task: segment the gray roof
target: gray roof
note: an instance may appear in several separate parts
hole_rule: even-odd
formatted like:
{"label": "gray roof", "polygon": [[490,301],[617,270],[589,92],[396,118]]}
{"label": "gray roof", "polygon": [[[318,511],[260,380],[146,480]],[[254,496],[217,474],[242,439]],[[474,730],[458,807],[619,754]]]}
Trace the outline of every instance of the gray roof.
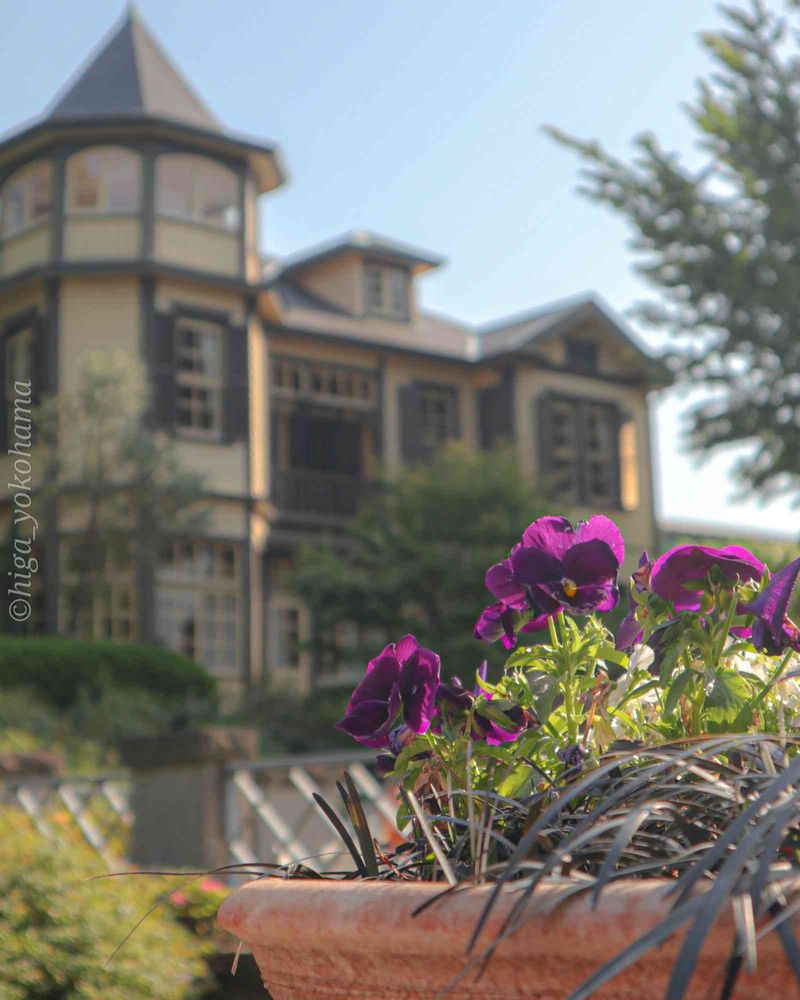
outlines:
{"label": "gray roof", "polygon": [[285,259],[281,264],[282,272],[288,272],[301,269],[309,265],[346,252],[368,253],[381,258],[409,264],[420,270],[425,270],[439,266],[444,262],[445,258],[397,240],[391,239],[366,230],[354,230],[348,233],[312,247]]}
{"label": "gray roof", "polygon": [[632,347],[640,354],[649,358],[650,353],[639,340],[603,302],[590,293],[549,304],[534,311],[521,314],[482,326],[479,330],[482,357],[487,358],[507,353],[513,353],[547,335],[557,332],[564,333],[568,328],[590,319],[601,322],[616,338]]}
{"label": "gray roof", "polygon": [[129,6],[121,19],[78,71],[45,114],[45,120],[50,122],[112,116],[148,116],[179,121],[212,131],[221,130],[220,123],[180,73],[144,24],[135,8]]}

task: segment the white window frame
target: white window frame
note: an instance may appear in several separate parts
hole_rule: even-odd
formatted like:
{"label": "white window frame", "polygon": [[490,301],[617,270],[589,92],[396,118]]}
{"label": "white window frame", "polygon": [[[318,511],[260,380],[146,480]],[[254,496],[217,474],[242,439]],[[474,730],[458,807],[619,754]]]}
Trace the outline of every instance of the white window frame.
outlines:
{"label": "white window frame", "polygon": [[[155,209],[158,216],[177,220],[186,223],[209,227],[217,231],[233,234],[240,234],[243,224],[239,192],[241,181],[235,171],[226,165],[206,156],[184,153],[166,153],[159,157],[156,164],[156,182]],[[198,167],[209,167],[233,180],[235,197],[230,206],[232,212],[230,221],[215,221],[203,214],[202,209],[204,205],[208,204],[209,196],[213,191],[207,183],[208,177]],[[160,194],[163,189],[160,167],[169,163],[183,165],[190,205],[188,213],[164,207],[160,200]]]}
{"label": "white window frame", "polygon": [[[365,313],[395,320],[408,320],[410,313],[411,276],[405,268],[370,262],[364,264],[364,293]],[[402,287],[401,303],[396,297],[396,292]],[[373,298],[373,292],[378,294]]]}
{"label": "white window frame", "polygon": [[[224,344],[224,329],[218,324],[210,321],[180,317],[175,324],[175,424],[177,433],[182,436],[212,441],[220,441],[223,431]],[[211,374],[180,367],[181,358],[203,360],[202,348],[181,345],[181,335],[188,332],[211,336],[216,345],[218,374]],[[211,417],[210,427],[203,426],[202,421],[194,422],[196,414],[202,413],[205,406],[199,399],[200,392],[207,392]],[[198,394],[198,399],[192,397],[188,407],[191,422],[185,423],[180,418],[181,411],[186,409],[180,398],[181,388]]]}
{"label": "white window frame", "polygon": [[[53,168],[50,160],[38,160],[20,169],[7,180],[0,191],[0,205],[4,204],[8,196],[8,191],[16,184],[21,185],[23,196],[23,216],[22,223],[11,231],[7,227],[7,214],[4,208],[0,216],[0,236],[5,239],[17,236],[37,226],[48,223],[53,209]],[[49,192],[49,203],[46,210],[38,215],[33,216],[34,194],[34,179],[37,174],[42,172],[46,175]]]}
{"label": "white window frame", "polygon": [[[161,640],[175,650],[196,660],[217,676],[228,678],[240,677],[242,670],[243,642],[243,612],[244,602],[241,587],[241,548],[237,543],[203,539],[184,539],[170,543],[162,557],[157,584],[157,632]],[[191,647],[174,639],[176,621],[166,626],[167,610],[181,603],[189,608],[194,630]],[[227,628],[232,628],[232,638],[228,638],[225,633]]]}
{"label": "white window frame", "polygon": [[[136,582],[130,544],[127,539],[120,544],[127,554],[121,559],[116,542],[110,553],[106,553],[102,592],[95,594],[92,607],[83,610],[78,616],[76,637],[98,641],[107,640],[125,642],[136,642],[138,633],[137,620],[137,597]],[[79,537],[62,539],[60,549],[61,577],[62,585],[59,597],[61,623],[66,625],[72,617],[67,599],[68,586],[79,584],[78,573],[72,570],[70,560],[70,546],[82,544]]]}
{"label": "white window frame", "polygon": [[[77,152],[70,157],[67,163],[66,204],[66,212],[70,215],[129,215],[138,213],[141,209],[142,189],[142,162],[139,154],[123,146],[104,145],[88,147]],[[109,206],[109,181],[110,173],[107,169],[101,170],[97,179],[98,187],[98,203],[93,206],[77,205],[78,182],[77,173],[80,157],[95,154],[109,153],[122,154],[136,165],[136,183],[135,198],[132,206],[123,208]]]}
{"label": "white window frame", "polygon": [[[302,648],[310,639],[310,614],[308,608],[299,600],[288,594],[278,594],[272,593],[267,602],[267,620],[268,670],[270,674],[282,674],[300,677],[308,670],[308,655]],[[296,615],[297,627],[297,647],[295,660],[282,657],[282,643],[281,634],[286,614]]]}

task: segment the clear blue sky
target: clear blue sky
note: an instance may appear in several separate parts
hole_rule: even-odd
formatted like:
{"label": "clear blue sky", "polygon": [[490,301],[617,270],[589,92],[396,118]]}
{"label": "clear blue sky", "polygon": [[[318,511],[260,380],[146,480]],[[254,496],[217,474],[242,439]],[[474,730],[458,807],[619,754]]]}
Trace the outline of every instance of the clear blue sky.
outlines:
{"label": "clear blue sky", "polygon": [[[692,136],[680,103],[693,97],[693,80],[709,67],[695,35],[721,20],[712,0],[672,0],[660,4],[631,0],[499,0],[493,6],[477,0],[407,0],[379,3],[362,0],[169,0],[141,0],[143,18],[226,125],[280,142],[290,171],[290,184],[262,203],[262,246],[282,255],[351,228],[363,226],[448,255],[448,266],[422,280],[425,305],[469,321],[482,322],[591,288],[623,314],[645,291],[632,271],[624,223],[576,195],[577,159],[542,135],[543,123],[553,123],[578,136],[599,138],[614,152],[625,155],[636,132],[652,128],[668,147],[690,151]],[[39,0],[31,4],[0,0],[4,38],[0,74],[0,130],[38,113],[120,14],[121,6],[104,0]],[[753,502],[733,503],[728,457],[720,456],[699,469],[680,449],[678,413],[685,403],[671,395],[657,406],[659,505],[662,515],[800,535],[800,514],[781,501],[762,507]]]}

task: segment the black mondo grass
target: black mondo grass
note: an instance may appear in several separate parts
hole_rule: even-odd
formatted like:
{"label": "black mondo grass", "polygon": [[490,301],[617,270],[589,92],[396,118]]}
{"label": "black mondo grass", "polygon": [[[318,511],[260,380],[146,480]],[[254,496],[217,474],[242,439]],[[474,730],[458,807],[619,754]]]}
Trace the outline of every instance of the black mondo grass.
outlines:
{"label": "black mondo grass", "polygon": [[[421,790],[417,794],[426,814],[427,835],[408,809],[408,841],[389,853],[376,849],[357,790],[346,778],[340,790],[355,839],[328,803],[319,803],[355,863],[355,870],[322,876],[340,878],[420,879],[442,883],[442,894],[421,909],[481,881],[495,884],[465,957],[466,968],[486,968],[498,943],[525,925],[529,900],[543,882],[557,880],[568,894],[587,893],[596,907],[608,886],[621,880],[666,878],[671,907],[661,921],[604,964],[568,998],[582,1000],[676,933],[685,932],[664,998],[678,1000],[686,996],[703,944],[722,913],[732,909],[736,929],[727,963],[720,971],[720,999],[730,998],[743,970],[752,971],[758,960],[758,941],[767,934],[776,933],[800,988],[800,947],[790,918],[800,911],[800,755],[796,755],[800,741],[755,733],[707,737],[648,747],[610,751],[598,759],[597,766],[558,788],[548,787],[518,801],[486,792],[484,817],[472,831],[455,804],[467,794],[478,800],[481,794],[451,789],[445,794]],[[504,885],[514,882],[516,900],[492,940],[485,940],[486,921]],[[448,887],[443,868],[437,860],[442,854],[458,881]],[[482,865],[469,855],[474,844],[481,845]]]}

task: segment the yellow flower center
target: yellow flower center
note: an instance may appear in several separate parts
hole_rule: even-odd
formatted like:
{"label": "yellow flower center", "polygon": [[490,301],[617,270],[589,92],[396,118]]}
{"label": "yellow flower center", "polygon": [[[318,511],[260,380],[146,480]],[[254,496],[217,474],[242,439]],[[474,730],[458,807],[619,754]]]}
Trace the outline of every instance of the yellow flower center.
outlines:
{"label": "yellow flower center", "polygon": [[578,588],[575,582],[571,579],[565,578],[562,582],[562,588],[566,597],[571,598],[576,595]]}

